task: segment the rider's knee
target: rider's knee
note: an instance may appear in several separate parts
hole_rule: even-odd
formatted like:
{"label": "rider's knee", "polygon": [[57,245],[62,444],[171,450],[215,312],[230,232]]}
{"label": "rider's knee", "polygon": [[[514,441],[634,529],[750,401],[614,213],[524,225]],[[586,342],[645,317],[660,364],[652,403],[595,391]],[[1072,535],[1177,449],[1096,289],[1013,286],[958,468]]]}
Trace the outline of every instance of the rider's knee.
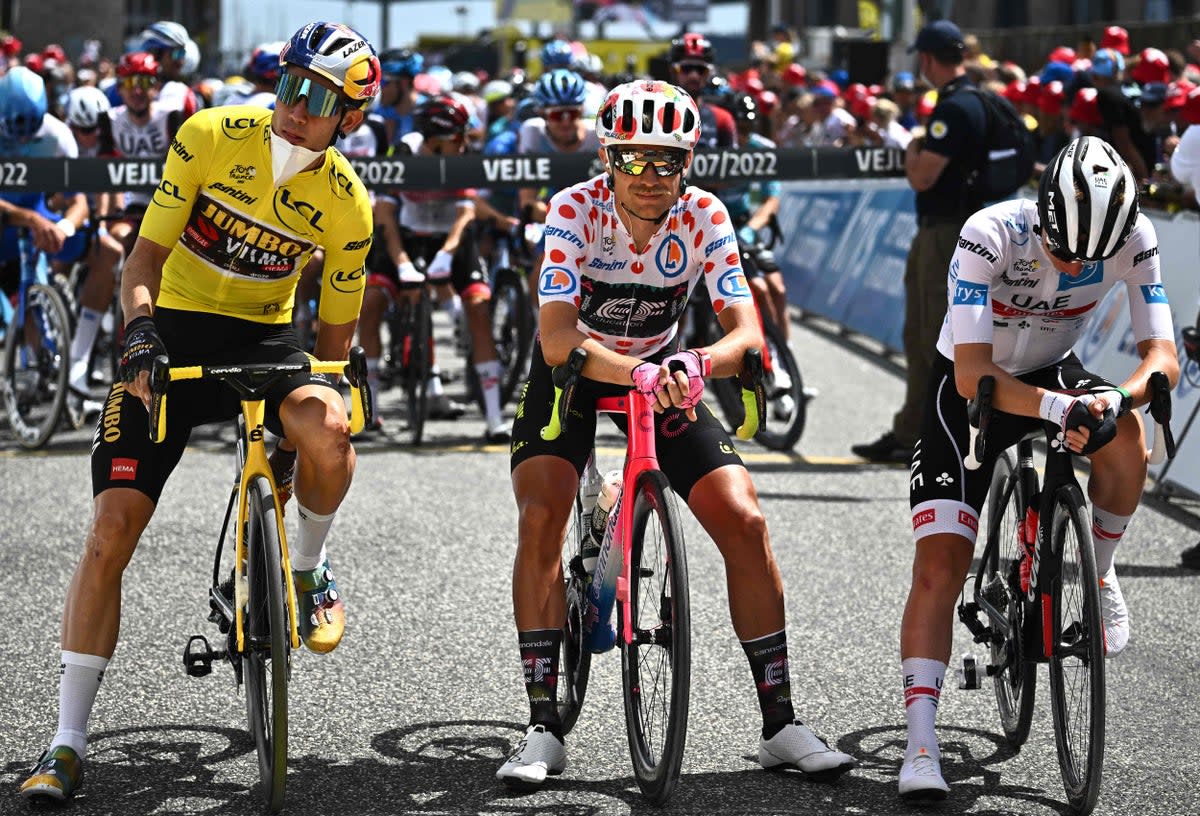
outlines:
{"label": "rider's knee", "polygon": [[137,542],[141,527],[140,522],[136,520],[133,512],[111,507],[96,511],[85,546],[85,563],[90,571],[98,570],[106,573],[118,575],[123,571]]}
{"label": "rider's knee", "polygon": [[[965,577],[965,570],[954,556],[954,543],[963,543],[962,537],[945,534],[940,534],[921,539],[918,543],[917,552],[913,565],[913,591],[937,596],[956,595],[961,588]],[[941,539],[953,539],[945,542]]]}
{"label": "rider's knee", "polygon": [[553,549],[557,553],[561,539],[560,535],[565,515],[562,509],[548,495],[529,496],[519,503],[519,523],[522,541],[555,541]]}

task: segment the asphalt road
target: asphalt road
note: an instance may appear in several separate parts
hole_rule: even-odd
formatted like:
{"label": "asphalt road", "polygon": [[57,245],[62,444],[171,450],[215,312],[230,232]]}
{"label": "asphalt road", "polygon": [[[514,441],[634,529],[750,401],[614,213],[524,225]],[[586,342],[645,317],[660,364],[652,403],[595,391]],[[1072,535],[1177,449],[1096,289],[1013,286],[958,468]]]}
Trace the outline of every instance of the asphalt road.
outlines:
{"label": "asphalt road", "polygon": [[[896,796],[896,777],[905,739],[897,635],[911,564],[905,468],[862,464],[847,449],[885,429],[902,392],[896,366],[873,347],[841,338],[826,324],[795,327],[793,342],[808,384],[820,389],[796,457],[745,447],[786,584],[793,688],[800,716],[859,760],[858,768],[835,785],[810,784],[792,775],[765,773],[755,763],[758,717],[750,674],[729,623],[722,563],[712,543],[687,515],[694,646],[691,716],[683,775],[673,800],[661,810],[643,802],[630,771],[616,653],[597,657],[581,722],[569,738],[570,768],[536,795],[510,796],[492,777],[527,716],[509,597],[516,519],[504,448],[480,446],[481,419],[431,423],[426,447],[414,452],[385,435],[358,442],[359,473],[333,528],[330,552],[350,606],[346,639],[333,655],[298,654],[292,677],[288,812],[308,814],[776,814],[879,814],[907,812]],[[95,707],[85,784],[69,812],[80,814],[259,813],[256,760],[244,727],[244,704],[226,665],[202,680],[184,676],[180,655],[189,634],[216,632],[206,621],[205,589],[233,463],[221,435],[197,434],[125,576],[121,641]],[[1199,575],[1177,567],[1178,552],[1200,536],[1196,522],[1157,502],[1140,511],[1117,555],[1133,622],[1133,644],[1109,666],[1107,756],[1099,813],[1184,816],[1199,813],[1200,678],[1197,669]],[[7,621],[0,642],[0,814],[25,811],[15,787],[56,728],[59,616],[89,518],[88,432],[57,436],[44,454],[30,455],[0,441],[0,549]],[[1050,814],[1063,807],[1043,668],[1032,735],[1018,755],[1004,748],[991,689],[961,692],[949,678],[939,717],[947,780],[954,786],[943,813]],[[602,436],[602,459],[618,463],[620,439]],[[956,628],[956,654],[970,648],[965,629]]]}

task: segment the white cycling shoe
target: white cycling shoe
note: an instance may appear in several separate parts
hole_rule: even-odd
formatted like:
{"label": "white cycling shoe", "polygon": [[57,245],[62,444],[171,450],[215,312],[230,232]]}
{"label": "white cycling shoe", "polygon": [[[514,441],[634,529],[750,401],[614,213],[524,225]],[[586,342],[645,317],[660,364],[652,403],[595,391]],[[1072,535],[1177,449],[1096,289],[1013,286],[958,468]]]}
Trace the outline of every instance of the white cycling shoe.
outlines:
{"label": "white cycling shoe", "polygon": [[1118,582],[1114,565],[1100,578],[1100,604],[1104,628],[1105,656],[1109,658],[1116,656],[1128,645],[1131,630],[1129,613]]}
{"label": "white cycling shoe", "polygon": [[541,724],[530,726],[509,757],[496,773],[497,779],[514,788],[530,790],[539,788],[547,777],[561,774],[567,766],[567,757],[564,743]]}
{"label": "white cycling shoe", "polygon": [[949,786],[942,777],[939,757],[931,753],[925,748],[920,748],[913,756],[905,758],[899,773],[899,794],[903,799],[914,802],[932,802],[944,800],[949,792]]}
{"label": "white cycling shoe", "polygon": [[818,737],[805,725],[797,721],[786,726],[770,739],[760,739],[758,762],[766,769],[795,768],[814,781],[832,781],[855,766],[855,761],[851,756],[831,748],[824,740]]}

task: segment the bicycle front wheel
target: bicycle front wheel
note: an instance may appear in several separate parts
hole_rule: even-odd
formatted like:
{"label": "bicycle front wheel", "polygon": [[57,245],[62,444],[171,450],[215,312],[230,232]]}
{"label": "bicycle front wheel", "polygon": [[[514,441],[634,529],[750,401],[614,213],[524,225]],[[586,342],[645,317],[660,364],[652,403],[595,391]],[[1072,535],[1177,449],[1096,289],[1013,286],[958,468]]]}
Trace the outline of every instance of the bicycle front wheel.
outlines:
{"label": "bicycle front wheel", "polygon": [[[798,364],[779,327],[763,311],[762,316],[764,338],[772,364],[772,371],[767,387],[767,410],[771,415],[769,420],[754,438],[766,448],[778,451],[788,451],[794,448],[804,430],[807,413],[807,398],[804,392],[802,375]],[[739,389],[737,406],[741,407]]]}
{"label": "bicycle front wheel", "polygon": [[997,459],[988,494],[988,536],[983,565],[982,601],[1005,617],[1009,627],[1009,636],[1000,642],[989,644],[991,666],[996,667],[993,680],[1002,729],[1009,745],[1017,749],[1028,739],[1032,717],[1037,677],[1037,664],[1023,659],[1023,636],[1026,605],[1021,590],[1019,567],[1023,546],[1020,539],[1024,505],[1019,474],[1008,451]]}
{"label": "bicycle front wheel", "polygon": [[19,444],[26,449],[40,448],[49,440],[64,413],[69,373],[70,320],[60,294],[52,286],[33,284],[26,289],[24,319],[15,313],[6,330],[4,356],[5,362],[3,379],[0,383],[9,424]]}
{"label": "bicycle front wheel", "polygon": [[282,560],[280,536],[276,521],[274,497],[268,481],[260,477],[249,484],[247,534],[247,579],[249,588],[245,610],[245,649],[242,656],[246,689],[246,704],[250,729],[256,748],[264,796],[271,811],[276,813],[282,808],[286,775],[288,734],[288,685],[290,673],[290,625]]}
{"label": "bicycle front wheel", "polygon": [[588,608],[587,596],[590,579],[582,564],[582,536],[588,534],[584,528],[581,499],[576,496],[563,545],[563,579],[566,603],[566,620],[564,625],[556,690],[558,714],[564,735],[570,732],[577,721],[586,693],[590,672],[591,653],[584,645],[584,623]]}
{"label": "bicycle front wheel", "polygon": [[493,336],[498,357],[502,365],[503,373],[500,385],[501,406],[512,400],[517,388],[527,375],[534,333],[532,308],[524,277],[508,267],[498,270],[490,304]]}
{"label": "bicycle front wheel", "polygon": [[661,471],[645,471],[638,477],[633,495],[624,498],[634,500],[628,608],[622,605],[622,614],[631,614],[632,643],[622,642],[623,671],[622,675],[627,731],[635,777],[644,795],[658,805],[668,800],[677,782],[685,746],[690,688],[690,615],[686,561],[682,529],[667,479]]}
{"label": "bicycle front wheel", "polygon": [[1055,739],[1061,772],[1071,812],[1089,814],[1097,802],[1101,783],[1104,750],[1106,701],[1103,630],[1098,580],[1088,518],[1082,494],[1077,486],[1059,489],[1055,496],[1052,520],[1052,557],[1061,559],[1061,570],[1051,587],[1053,653],[1050,657],[1050,683]]}
{"label": "bicycle front wheel", "polygon": [[409,317],[405,322],[408,334],[403,341],[405,347],[404,374],[407,422],[413,446],[421,445],[425,423],[428,413],[428,386],[433,363],[432,299],[427,286],[423,286],[418,301],[415,305],[405,304],[400,307],[406,310]]}

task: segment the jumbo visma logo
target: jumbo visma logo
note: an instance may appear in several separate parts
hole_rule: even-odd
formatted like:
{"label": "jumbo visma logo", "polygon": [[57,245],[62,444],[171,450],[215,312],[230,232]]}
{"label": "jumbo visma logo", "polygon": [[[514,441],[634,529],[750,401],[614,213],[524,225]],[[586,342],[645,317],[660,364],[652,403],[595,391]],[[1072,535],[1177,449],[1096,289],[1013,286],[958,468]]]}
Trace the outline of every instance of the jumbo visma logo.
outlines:
{"label": "jumbo visma logo", "polygon": [[685,269],[686,249],[682,241],[678,236],[671,234],[665,238],[659,246],[655,257],[657,267],[664,277],[669,278],[677,277],[683,273]]}
{"label": "jumbo visma logo", "polygon": [[543,268],[539,280],[539,294],[550,296],[570,294],[576,290],[578,284],[576,276],[570,269],[560,266],[552,266]]}

